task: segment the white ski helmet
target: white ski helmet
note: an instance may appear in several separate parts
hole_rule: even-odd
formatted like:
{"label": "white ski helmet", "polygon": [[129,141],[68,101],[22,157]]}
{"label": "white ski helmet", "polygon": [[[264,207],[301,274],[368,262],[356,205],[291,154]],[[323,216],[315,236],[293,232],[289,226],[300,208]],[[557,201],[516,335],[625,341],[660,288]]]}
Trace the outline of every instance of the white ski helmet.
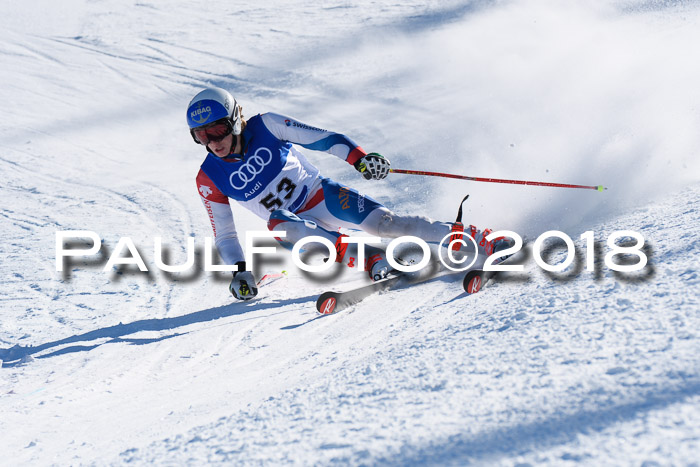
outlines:
{"label": "white ski helmet", "polygon": [[209,125],[220,120],[226,120],[230,122],[233,134],[238,136],[241,132],[241,114],[240,107],[232,95],[224,89],[213,87],[199,92],[190,102],[187,109],[187,122],[192,134],[194,129]]}

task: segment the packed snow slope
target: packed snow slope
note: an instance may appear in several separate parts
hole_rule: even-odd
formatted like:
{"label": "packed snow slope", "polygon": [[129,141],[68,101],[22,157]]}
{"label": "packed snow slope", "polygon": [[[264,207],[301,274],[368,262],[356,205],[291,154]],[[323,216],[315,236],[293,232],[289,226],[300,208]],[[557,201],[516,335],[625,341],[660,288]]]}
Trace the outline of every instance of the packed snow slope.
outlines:
{"label": "packed snow slope", "polygon": [[[700,219],[700,60],[700,4],[690,1],[408,1],[399,3],[348,1],[168,2],[40,1],[0,3],[0,174],[0,432],[2,465],[201,463],[259,464],[444,465],[692,464],[700,451]],[[184,112],[192,95],[211,84],[227,88],[239,99],[246,117],[270,110],[349,135],[367,150],[385,154],[396,168],[442,171],[475,176],[607,186],[606,192],[475,183],[392,174],[385,182],[367,182],[349,166],[322,153],[306,152],[323,173],[374,197],[396,211],[452,221],[460,199],[469,192],[466,221],[481,227],[508,228],[532,239],[551,228],[565,232],[577,243],[577,261],[562,273],[546,273],[530,260],[523,272],[493,283],[485,292],[468,298],[454,275],[380,294],[340,314],[318,318],[313,304],[321,291],[361,283],[363,276],[349,272],[324,283],[290,269],[289,277],[264,287],[257,301],[237,304],[228,294],[226,276],[199,270],[167,275],[155,267],[154,237],[162,238],[172,264],[186,261],[186,239],[195,238],[200,266],[204,239],[212,234],[193,179],[205,154],[188,135]],[[643,235],[648,265],[637,273],[615,273],[605,265],[606,241],[617,230],[633,230]],[[65,272],[56,271],[56,232],[89,229],[103,240],[99,254],[67,261]],[[150,271],[142,272],[133,266],[102,272],[122,236],[131,238]],[[265,222],[233,206],[239,232],[265,229]],[[585,231],[595,232],[595,270],[586,269]],[[545,256],[552,265],[564,260],[567,249],[551,244]],[[258,272],[281,270],[285,254],[265,259]]]}

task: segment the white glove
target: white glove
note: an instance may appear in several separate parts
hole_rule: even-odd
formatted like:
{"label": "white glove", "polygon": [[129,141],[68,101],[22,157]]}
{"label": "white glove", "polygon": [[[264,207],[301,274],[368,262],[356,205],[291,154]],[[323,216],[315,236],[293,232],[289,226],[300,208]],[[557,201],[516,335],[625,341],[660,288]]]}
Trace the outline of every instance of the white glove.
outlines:
{"label": "white glove", "polygon": [[390,161],[377,153],[371,153],[359,159],[354,165],[356,169],[362,174],[364,178],[368,180],[372,179],[379,180],[383,179],[388,175],[390,168]]}
{"label": "white glove", "polygon": [[233,278],[230,284],[229,289],[234,297],[240,300],[249,300],[253,298],[257,295],[258,291],[253,274],[249,271],[245,271],[245,262],[236,263],[239,269],[240,270],[233,273]]}

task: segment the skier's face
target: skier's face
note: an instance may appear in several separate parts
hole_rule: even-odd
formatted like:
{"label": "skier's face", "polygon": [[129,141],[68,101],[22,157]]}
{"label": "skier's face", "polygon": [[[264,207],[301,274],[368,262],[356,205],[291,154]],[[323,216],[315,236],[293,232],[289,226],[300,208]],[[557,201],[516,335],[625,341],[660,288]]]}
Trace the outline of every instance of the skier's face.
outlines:
{"label": "skier's face", "polygon": [[233,141],[234,135],[230,134],[225,137],[219,141],[213,142],[209,142],[208,146],[209,150],[213,153],[218,157],[223,158],[228,156],[232,151],[233,147]]}

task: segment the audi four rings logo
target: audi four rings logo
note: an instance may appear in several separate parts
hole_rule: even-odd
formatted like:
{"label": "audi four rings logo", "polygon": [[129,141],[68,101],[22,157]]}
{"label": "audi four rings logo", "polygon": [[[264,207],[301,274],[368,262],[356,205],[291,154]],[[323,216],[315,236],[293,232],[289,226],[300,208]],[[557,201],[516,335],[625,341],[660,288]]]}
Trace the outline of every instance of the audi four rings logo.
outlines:
{"label": "audi four rings logo", "polygon": [[[235,172],[231,173],[229,180],[232,187],[237,190],[242,190],[247,186],[249,182],[253,181],[257,175],[261,173],[266,166],[272,161],[272,153],[268,148],[262,147],[257,149],[253,155]],[[259,154],[264,152],[268,155],[261,155]]]}

